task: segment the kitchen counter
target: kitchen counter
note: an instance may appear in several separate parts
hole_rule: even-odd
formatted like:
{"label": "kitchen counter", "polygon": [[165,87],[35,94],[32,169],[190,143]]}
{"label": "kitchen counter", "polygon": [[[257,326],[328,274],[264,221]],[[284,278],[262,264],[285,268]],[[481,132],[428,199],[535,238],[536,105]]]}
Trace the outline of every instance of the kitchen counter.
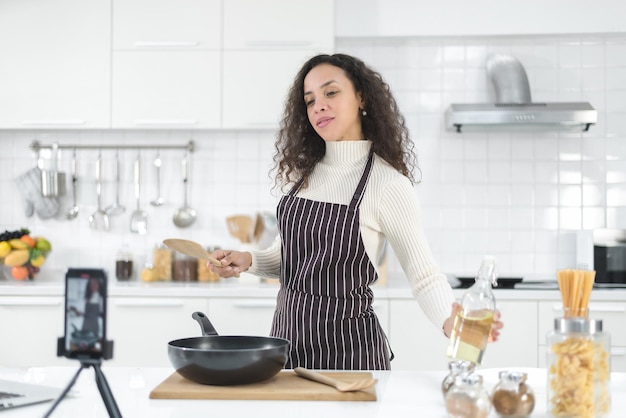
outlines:
{"label": "kitchen counter", "polygon": [[[107,367],[106,361],[102,368],[123,417],[169,417],[227,416],[265,418],[283,417],[296,415],[301,418],[325,416],[351,418],[398,417],[411,417],[446,418],[446,412],[440,389],[441,382],[447,372],[373,372],[378,381],[376,388],[377,402],[295,401],[159,400],[149,400],[149,392],[174,371],[170,368]],[[76,392],[62,401],[52,415],[56,418],[71,417],[108,417],[107,413],[96,386],[93,369],[87,369],[82,372],[74,388]],[[64,388],[77,370],[77,367],[55,367],[20,369],[0,369],[0,378],[32,382]],[[545,369],[515,369],[528,373],[528,383],[534,391],[537,401],[532,417],[541,418],[546,416]],[[614,418],[626,416],[626,373],[612,373],[612,411],[609,417]],[[42,416],[53,404],[45,403],[2,412],[2,418],[16,418]],[[501,369],[483,369],[478,372],[483,376],[486,389],[490,391],[497,382],[497,374]],[[497,417],[493,410],[488,417]]]}
{"label": "kitchen counter", "polygon": [[[143,282],[135,280],[126,282],[121,282],[114,279],[109,282],[109,296],[133,297],[138,296],[165,297],[215,297],[272,298],[276,296],[278,289],[278,284],[262,282],[254,276],[244,274],[238,279],[223,279],[217,282]],[[63,281],[46,279],[42,280],[36,279],[32,281],[20,281],[0,280],[0,296],[63,296],[64,288]],[[517,300],[561,300],[559,290],[533,289],[510,289],[494,288],[496,299]],[[413,299],[409,287],[402,284],[393,286],[373,286],[375,298],[379,299]],[[591,301],[626,301],[626,289],[593,289],[591,296]],[[455,296],[459,299],[466,289],[454,289]]]}

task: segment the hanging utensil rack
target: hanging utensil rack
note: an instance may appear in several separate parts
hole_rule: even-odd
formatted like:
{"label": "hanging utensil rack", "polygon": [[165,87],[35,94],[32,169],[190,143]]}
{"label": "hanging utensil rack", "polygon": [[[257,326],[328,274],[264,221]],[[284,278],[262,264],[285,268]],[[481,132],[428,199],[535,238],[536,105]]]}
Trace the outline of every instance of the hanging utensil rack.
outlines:
{"label": "hanging utensil rack", "polygon": [[[168,144],[150,145],[141,144],[135,145],[126,144],[120,145],[107,144],[99,145],[90,145],[72,144],[58,145],[58,149],[95,149],[99,150],[110,149],[133,149],[137,150],[142,149],[158,149],[162,150],[171,149],[181,149],[186,150],[191,153],[193,153],[195,146],[194,141],[190,140],[187,144],[173,145]],[[54,145],[44,145],[35,140],[30,145],[31,150],[37,153],[44,149],[52,149]]]}

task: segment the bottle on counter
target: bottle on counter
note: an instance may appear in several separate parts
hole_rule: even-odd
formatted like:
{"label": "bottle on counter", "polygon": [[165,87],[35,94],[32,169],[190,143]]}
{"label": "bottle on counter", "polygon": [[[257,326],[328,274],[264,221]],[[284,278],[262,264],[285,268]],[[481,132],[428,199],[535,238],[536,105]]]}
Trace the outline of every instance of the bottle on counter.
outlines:
{"label": "bottle on counter", "polygon": [[487,418],[492,408],[491,401],[488,392],[483,386],[483,381],[482,376],[472,373],[468,374],[461,374],[455,378],[455,381],[445,397],[446,410],[449,418]]}
{"label": "bottle on counter", "polygon": [[504,418],[525,418],[529,417],[534,409],[535,403],[535,398],[534,393],[527,383],[527,374],[515,371],[499,371],[499,381],[493,389],[491,397],[493,406],[499,417]]}
{"label": "bottle on counter", "polygon": [[449,374],[443,379],[441,387],[444,398],[450,389],[454,384],[456,377],[462,374],[466,374],[473,373],[475,369],[475,364],[471,362],[463,360],[455,360],[448,363]]}
{"label": "bottle on counter", "polygon": [[455,319],[447,352],[448,358],[469,361],[477,364],[481,364],[491,330],[496,308],[496,302],[492,289],[492,285],[497,286],[497,279],[495,259],[493,256],[485,256],[480,267],[474,283],[464,294],[460,302],[461,307]]}
{"label": "bottle on counter", "polygon": [[611,409],[610,374],[610,335],[602,330],[602,320],[573,317],[571,318],[555,318],[554,323],[554,330],[547,334],[548,355],[547,398],[547,412],[554,417],[592,417],[599,418],[608,417]]}
{"label": "bottle on counter", "polygon": [[131,279],[133,275],[133,256],[128,247],[124,246],[116,253],[116,276],[117,280],[123,281],[127,281]]}

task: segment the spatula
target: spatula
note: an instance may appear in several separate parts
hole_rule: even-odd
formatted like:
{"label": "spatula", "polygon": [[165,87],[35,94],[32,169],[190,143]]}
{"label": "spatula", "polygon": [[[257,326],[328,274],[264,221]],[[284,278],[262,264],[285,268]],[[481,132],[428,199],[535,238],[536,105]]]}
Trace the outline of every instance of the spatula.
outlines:
{"label": "spatula", "polygon": [[371,378],[359,380],[352,382],[343,382],[332,378],[317,372],[300,367],[294,368],[294,372],[301,377],[331,386],[342,392],[348,392],[364,390],[369,388],[377,383],[377,379],[373,379]]}
{"label": "spatula", "polygon": [[210,256],[208,252],[199,244],[193,241],[182,239],[166,239],[162,242],[171,249],[187,255],[201,259],[208,260],[212,264],[218,267],[223,267],[220,261]]}

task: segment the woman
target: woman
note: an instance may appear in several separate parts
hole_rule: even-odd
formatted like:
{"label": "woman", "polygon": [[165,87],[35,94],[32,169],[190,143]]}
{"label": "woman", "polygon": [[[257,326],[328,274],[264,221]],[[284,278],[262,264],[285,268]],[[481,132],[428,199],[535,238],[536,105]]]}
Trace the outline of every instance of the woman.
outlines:
{"label": "woman", "polygon": [[[276,144],[275,162],[277,170],[276,185],[288,193],[281,198],[277,211],[280,239],[267,250],[253,252],[217,251],[212,254],[224,267],[208,267],[222,277],[231,277],[248,270],[259,275],[280,275],[280,289],[270,335],[288,339],[292,345],[286,368],[301,367],[320,369],[390,369],[390,357],[385,336],[372,309],[373,292],[369,286],[379,278],[374,264],[386,240],[391,244],[409,280],[413,294],[430,320],[449,337],[458,306],[445,276],[439,272],[424,237],[419,204],[412,181],[415,158],[406,125],[388,86],[379,74],[366,66],[361,60],[344,54],[317,55],[307,61],[299,72],[290,90]],[[501,323],[497,319],[492,330],[492,339],[497,338]]]}

